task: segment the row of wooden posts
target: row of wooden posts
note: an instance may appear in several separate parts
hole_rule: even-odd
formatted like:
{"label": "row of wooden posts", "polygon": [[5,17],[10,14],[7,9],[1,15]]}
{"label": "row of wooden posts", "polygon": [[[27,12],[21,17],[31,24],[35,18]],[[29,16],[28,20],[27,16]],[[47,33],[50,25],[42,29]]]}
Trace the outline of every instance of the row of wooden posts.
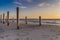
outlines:
{"label": "row of wooden posts", "polygon": [[[16,7],[16,12],[17,24],[17,29],[19,29],[19,7]],[[5,14],[3,12],[3,21],[2,20],[2,15],[0,15],[0,22],[3,22],[4,25],[5,21],[4,22],[5,18]],[[7,11],[7,15],[6,18],[7,18],[6,21],[8,27],[9,25],[9,11]],[[39,16],[39,26],[41,26],[41,16]],[[27,16],[25,16],[25,24],[28,24],[27,20]]]}

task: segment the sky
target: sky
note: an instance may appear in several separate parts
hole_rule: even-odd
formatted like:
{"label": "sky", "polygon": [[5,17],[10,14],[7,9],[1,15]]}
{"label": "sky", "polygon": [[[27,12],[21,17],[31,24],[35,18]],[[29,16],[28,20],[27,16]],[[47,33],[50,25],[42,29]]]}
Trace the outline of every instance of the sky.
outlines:
{"label": "sky", "polygon": [[25,18],[23,17],[28,16],[28,18],[38,18],[40,16],[43,18],[58,18],[56,19],[60,18],[60,0],[0,0],[0,14],[1,14],[5,13],[6,15],[8,10],[10,13],[10,18],[14,18],[12,17],[16,18],[16,7],[19,7],[20,11],[19,10],[20,16],[20,18]]}

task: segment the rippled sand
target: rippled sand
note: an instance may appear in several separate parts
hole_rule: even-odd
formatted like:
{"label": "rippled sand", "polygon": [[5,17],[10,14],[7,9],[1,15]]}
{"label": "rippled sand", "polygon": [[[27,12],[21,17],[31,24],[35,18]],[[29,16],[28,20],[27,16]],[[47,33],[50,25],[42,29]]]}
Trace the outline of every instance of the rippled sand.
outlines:
{"label": "rippled sand", "polygon": [[35,24],[20,24],[20,27],[19,25],[20,29],[18,31],[16,28],[16,23],[10,23],[10,25],[8,26],[5,24],[0,23],[0,40],[60,40],[60,26],[52,25],[43,25],[39,26]]}

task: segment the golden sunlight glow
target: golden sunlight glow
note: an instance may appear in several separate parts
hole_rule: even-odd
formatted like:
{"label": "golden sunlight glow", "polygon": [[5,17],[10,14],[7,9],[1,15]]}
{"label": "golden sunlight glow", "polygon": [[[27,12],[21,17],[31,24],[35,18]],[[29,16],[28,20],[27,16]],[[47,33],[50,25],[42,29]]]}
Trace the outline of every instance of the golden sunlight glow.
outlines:
{"label": "golden sunlight glow", "polygon": [[[48,8],[40,9],[41,8],[36,9],[28,10],[24,12],[21,13],[20,11],[20,16],[19,14],[20,18],[25,18],[26,15],[28,18],[38,18],[40,16],[43,18],[58,18],[56,19],[60,18],[60,7],[46,7]],[[16,13],[14,14],[10,14],[10,18],[14,17],[15,19],[16,17]]]}

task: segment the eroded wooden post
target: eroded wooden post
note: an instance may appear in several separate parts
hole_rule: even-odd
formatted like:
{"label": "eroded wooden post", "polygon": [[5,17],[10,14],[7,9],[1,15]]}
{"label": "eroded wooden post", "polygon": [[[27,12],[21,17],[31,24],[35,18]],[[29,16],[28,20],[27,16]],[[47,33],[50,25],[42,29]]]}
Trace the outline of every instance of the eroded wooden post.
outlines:
{"label": "eroded wooden post", "polygon": [[25,24],[27,24],[27,16],[25,16]]}
{"label": "eroded wooden post", "polygon": [[12,22],[14,22],[14,16],[12,19]]}
{"label": "eroded wooden post", "polygon": [[16,8],[17,16],[17,29],[19,29],[19,7]]}
{"label": "eroded wooden post", "polygon": [[39,26],[41,26],[41,16],[39,16]]}
{"label": "eroded wooden post", "polygon": [[7,11],[7,26],[9,26],[9,11]]}
{"label": "eroded wooden post", "polygon": [[5,14],[3,12],[3,25],[5,22],[4,23],[5,18],[4,20],[5,17]]}
{"label": "eroded wooden post", "polygon": [[2,23],[2,13],[0,16],[0,23]]}

